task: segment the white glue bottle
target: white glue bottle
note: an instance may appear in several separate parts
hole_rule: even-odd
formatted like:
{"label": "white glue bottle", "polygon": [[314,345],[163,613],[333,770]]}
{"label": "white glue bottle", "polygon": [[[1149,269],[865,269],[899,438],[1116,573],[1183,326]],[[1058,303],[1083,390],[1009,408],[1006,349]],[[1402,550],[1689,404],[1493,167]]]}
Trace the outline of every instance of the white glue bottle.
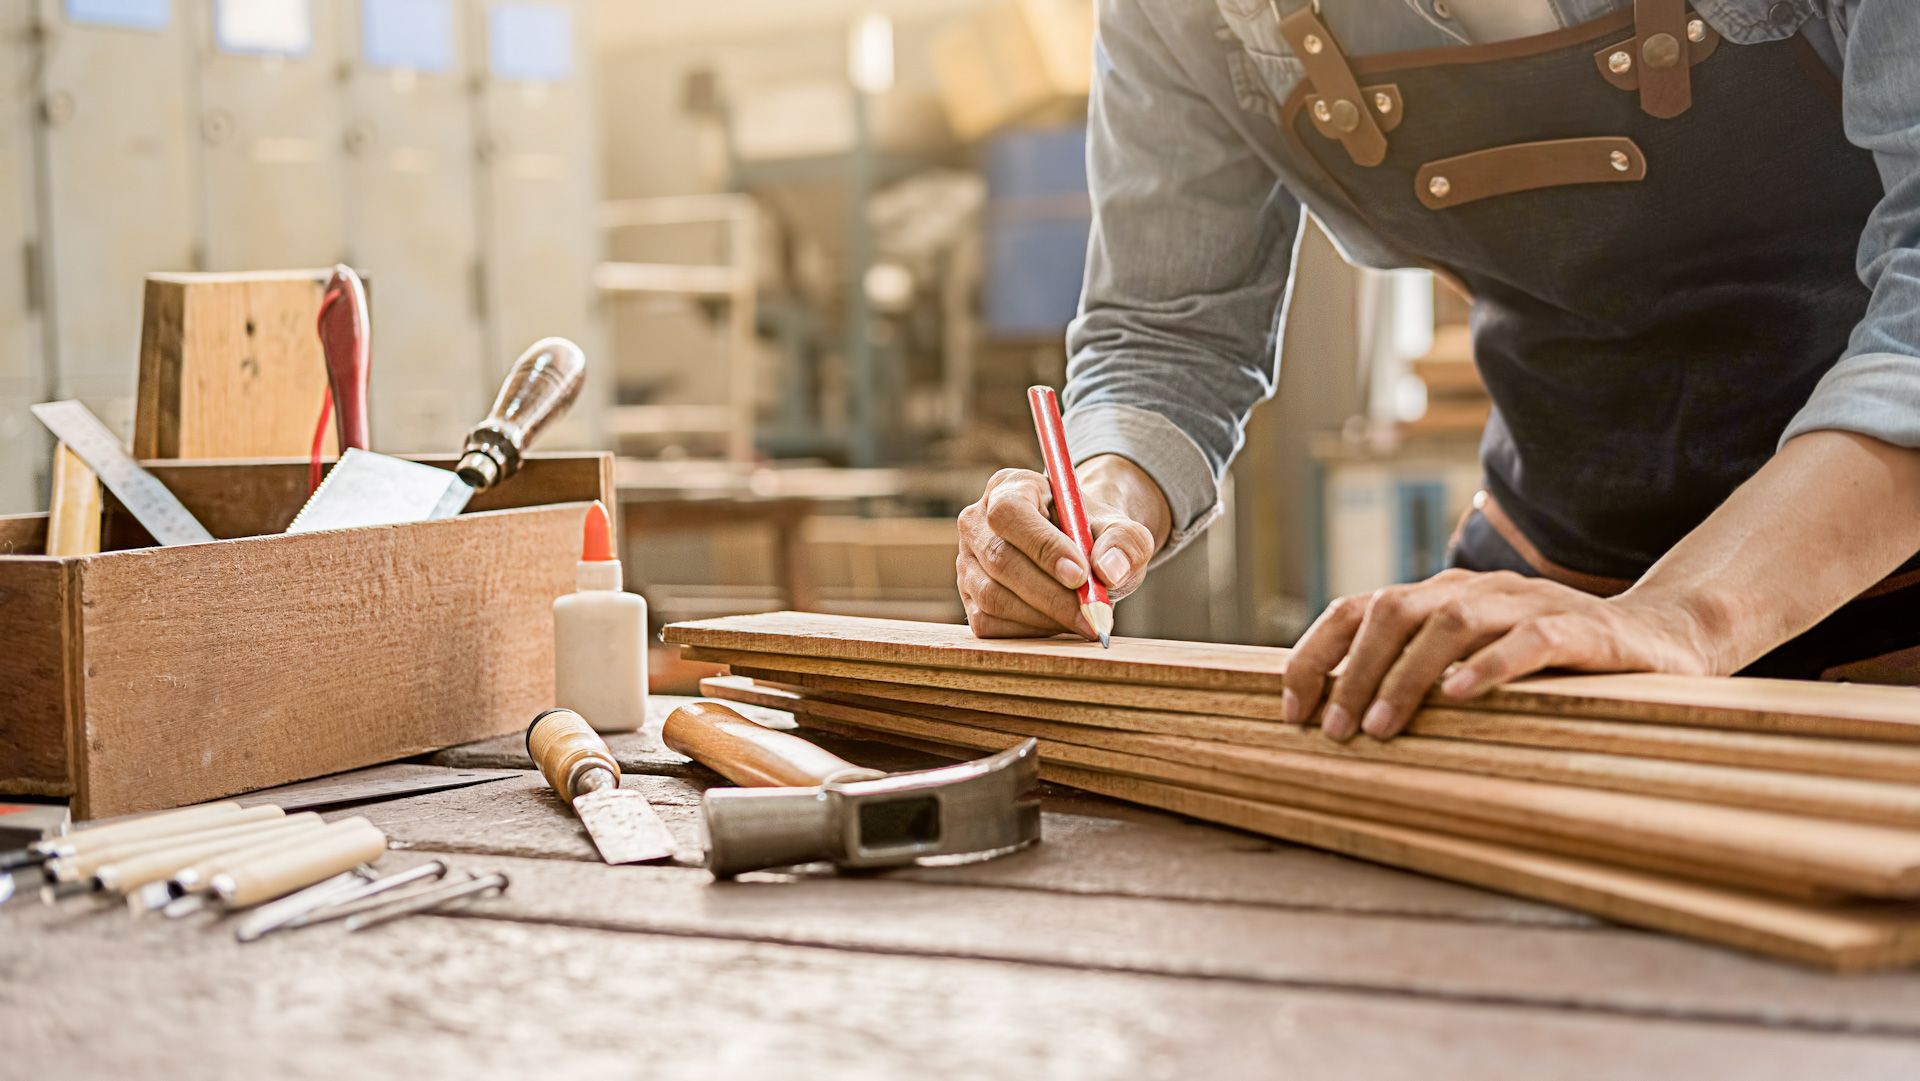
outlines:
{"label": "white glue bottle", "polygon": [[581,561],[577,565],[577,591],[554,600],[556,705],[580,713],[597,732],[638,731],[646,720],[647,690],[647,604],[639,595],[623,591],[622,564],[613,556],[609,520],[604,506],[596,501],[586,514]]}

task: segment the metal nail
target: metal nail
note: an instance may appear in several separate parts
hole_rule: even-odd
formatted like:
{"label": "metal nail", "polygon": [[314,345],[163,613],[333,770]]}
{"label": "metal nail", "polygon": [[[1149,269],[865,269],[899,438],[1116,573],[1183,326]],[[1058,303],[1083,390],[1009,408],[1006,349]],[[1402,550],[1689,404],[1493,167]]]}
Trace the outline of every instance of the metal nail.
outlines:
{"label": "metal nail", "polygon": [[290,930],[349,917],[393,903],[397,898],[384,896],[395,890],[413,883],[444,878],[448,871],[447,863],[437,859],[409,870],[377,879],[334,899],[324,907],[299,916],[277,929]]}
{"label": "metal nail", "polygon": [[292,919],[330,903],[336,897],[360,886],[370,879],[371,872],[363,867],[343,872],[261,906],[249,914],[236,926],[235,937],[242,942],[250,942],[276,929]]}

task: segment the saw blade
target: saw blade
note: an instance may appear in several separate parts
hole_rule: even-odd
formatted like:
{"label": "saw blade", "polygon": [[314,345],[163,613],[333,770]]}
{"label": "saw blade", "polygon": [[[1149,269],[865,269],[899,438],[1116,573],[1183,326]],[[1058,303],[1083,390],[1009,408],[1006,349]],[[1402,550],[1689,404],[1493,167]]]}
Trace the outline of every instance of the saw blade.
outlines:
{"label": "saw blade", "polygon": [[117,437],[79,401],[67,400],[30,406],[32,413],[61,441],[71,449],[161,546],[211,542],[215,539],[168,488],[131,458]]}
{"label": "saw blade", "polygon": [[605,789],[583,795],[574,800],[573,806],[592,838],[604,861],[610,864],[649,862],[671,858],[676,852],[675,840],[655,810],[641,793],[629,790]]}

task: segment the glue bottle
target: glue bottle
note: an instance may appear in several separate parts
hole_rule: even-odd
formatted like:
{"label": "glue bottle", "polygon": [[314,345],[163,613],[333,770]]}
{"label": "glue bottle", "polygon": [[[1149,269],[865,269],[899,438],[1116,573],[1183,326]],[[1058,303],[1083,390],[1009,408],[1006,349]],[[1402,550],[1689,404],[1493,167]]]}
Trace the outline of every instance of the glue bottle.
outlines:
{"label": "glue bottle", "polygon": [[556,705],[581,714],[597,732],[638,731],[645,723],[647,698],[647,604],[641,596],[623,590],[622,565],[613,555],[606,507],[596,501],[586,514],[582,555],[576,570],[577,591],[554,600]]}

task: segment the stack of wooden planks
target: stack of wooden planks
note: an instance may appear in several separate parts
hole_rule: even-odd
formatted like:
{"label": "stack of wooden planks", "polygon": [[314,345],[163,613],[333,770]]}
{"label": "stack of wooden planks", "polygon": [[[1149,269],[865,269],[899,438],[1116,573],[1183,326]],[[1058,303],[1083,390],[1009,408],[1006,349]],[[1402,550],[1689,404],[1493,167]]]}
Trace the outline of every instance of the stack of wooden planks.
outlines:
{"label": "stack of wooden planks", "polygon": [[1545,677],[1516,683],[1468,704],[1431,705],[1400,739],[1339,744],[1279,718],[1287,650],[1117,638],[1111,650],[1071,640],[980,641],[961,626],[786,613],[672,624],[664,635],[693,659],[730,665],[733,675],[703,686],[712,697],[788,710],[812,727],[967,754],[1038,737],[1045,777],[1058,783],[1354,856],[1578,908],[1598,915],[1838,969],[1886,968],[1920,961],[1920,689],[1641,675]]}

